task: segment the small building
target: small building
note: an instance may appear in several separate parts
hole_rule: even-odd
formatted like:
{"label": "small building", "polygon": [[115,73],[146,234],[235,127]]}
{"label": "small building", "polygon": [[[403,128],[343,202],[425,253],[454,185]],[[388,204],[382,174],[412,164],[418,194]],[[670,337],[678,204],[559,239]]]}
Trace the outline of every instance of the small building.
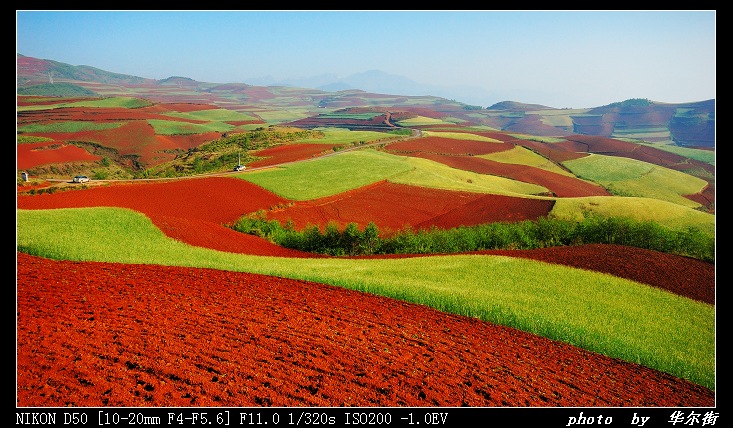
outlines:
{"label": "small building", "polygon": [[21,171],[21,179],[26,182],[30,181],[29,180],[29,176],[27,172],[23,171],[22,173]]}

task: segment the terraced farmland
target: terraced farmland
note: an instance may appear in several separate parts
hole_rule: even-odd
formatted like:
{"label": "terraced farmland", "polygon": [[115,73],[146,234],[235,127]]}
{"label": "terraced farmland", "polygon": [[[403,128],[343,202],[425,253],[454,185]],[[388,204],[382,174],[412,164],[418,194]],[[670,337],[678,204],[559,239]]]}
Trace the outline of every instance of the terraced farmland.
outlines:
{"label": "terraced farmland", "polygon": [[[228,148],[226,137],[265,131],[265,122],[241,110],[229,113],[205,104],[179,102],[173,97],[163,103],[79,106],[58,107],[20,98],[18,166],[39,173],[17,187],[17,406],[265,406],[706,407],[715,405],[715,262],[614,244],[576,245],[530,250],[508,249],[455,254],[412,254],[333,257],[286,248],[259,236],[234,231],[230,226],[243,216],[256,213],[296,228],[377,224],[380,231],[437,230],[556,217],[573,220],[589,214],[653,221],[678,232],[693,229],[715,237],[715,167],[702,152],[691,148],[677,153],[617,139],[564,134],[547,137],[518,136],[530,121],[519,121],[510,133],[454,120],[418,106],[409,113],[356,110],[321,115],[341,121],[379,121],[379,128],[412,123],[414,134],[341,129],[249,150],[245,139]],[[252,156],[245,172],[233,172],[226,164],[211,174],[149,180],[108,180],[138,167],[138,173],[190,156],[194,166],[217,159],[219,148],[235,159],[241,150]],[[97,173],[88,186],[69,183],[70,171]],[[662,338],[664,353],[648,348],[647,335]],[[79,126],[83,111],[93,116],[89,123]]]}

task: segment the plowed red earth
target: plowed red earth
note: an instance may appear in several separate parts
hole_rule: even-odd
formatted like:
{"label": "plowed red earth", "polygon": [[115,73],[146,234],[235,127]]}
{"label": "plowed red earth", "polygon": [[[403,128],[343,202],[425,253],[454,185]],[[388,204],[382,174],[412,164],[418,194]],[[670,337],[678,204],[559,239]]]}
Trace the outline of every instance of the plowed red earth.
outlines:
{"label": "plowed red earth", "polygon": [[[474,156],[499,152],[513,148],[517,139],[497,143],[469,140],[463,140],[439,137],[423,137],[423,138],[393,143],[387,146],[387,150],[396,154],[423,158],[439,162],[454,168],[484,174],[496,175],[543,186],[559,197],[606,196],[611,194],[600,186],[582,180],[526,165],[511,164],[494,161]],[[492,139],[497,135],[489,135]],[[503,135],[505,141],[507,136]]]}
{"label": "plowed red earth", "polygon": [[73,162],[94,161],[101,160],[102,157],[94,155],[79,147],[62,142],[51,141],[51,142],[21,144],[17,145],[17,168],[20,170],[29,169],[38,166],[58,163]]}
{"label": "plowed red earth", "polygon": [[387,150],[391,152],[410,153],[415,152],[434,153],[456,155],[481,155],[499,152],[509,150],[513,148],[514,144],[507,142],[492,142],[439,137],[424,137],[420,138],[391,143],[387,146]]}
{"label": "plowed red earth", "polygon": [[385,233],[410,227],[416,230],[428,229],[434,226],[445,229],[462,225],[469,226],[491,222],[508,221],[518,221],[536,219],[547,215],[554,205],[554,201],[425,188],[384,181],[333,196],[297,203],[284,209],[268,212],[268,219],[278,220],[282,225],[290,220],[298,231],[309,225],[325,226],[329,222],[335,222],[341,229],[349,223],[355,223],[362,228],[372,221]]}
{"label": "plowed red earth", "polygon": [[318,156],[330,151],[338,145],[324,144],[286,144],[255,151],[251,153],[254,156],[263,158],[258,160],[248,163],[248,167],[261,167],[307,159]]}
{"label": "plowed red earth", "polygon": [[[79,141],[94,142],[106,147],[112,147],[119,151],[119,155],[139,155],[139,161],[148,164],[153,165],[172,160],[175,156],[176,151],[185,150],[199,146],[206,142],[220,138],[221,132],[210,132],[198,134],[166,135],[157,135],[147,120],[172,120],[166,113],[177,112],[189,112],[217,108],[216,106],[193,103],[162,103],[140,108],[88,108],[74,107],[37,111],[23,111],[18,113],[18,126],[40,123],[50,123],[58,121],[111,122],[123,124],[119,127],[101,130],[89,130],[73,132],[62,132],[34,133],[35,136],[41,136],[60,141]],[[40,158],[27,159],[20,149],[23,145],[19,145],[18,160],[22,159],[26,169],[48,164],[89,160],[80,156],[75,152],[61,152],[51,159]],[[206,122],[182,118],[175,118],[178,122],[201,123]],[[22,101],[22,96],[19,100],[19,106]]]}
{"label": "plowed red earth", "polygon": [[[595,354],[575,347],[474,319],[442,313],[421,306],[316,283],[251,274],[202,269],[110,263],[55,261],[17,253],[17,406],[104,406],[127,407],[170,406],[344,406],[621,407],[714,407],[714,391],[645,367]],[[236,234],[242,238],[236,252],[262,254],[279,247],[232,231],[221,225],[249,210],[265,209],[281,199],[238,179],[215,178],[156,184],[122,185],[31,196],[19,194],[16,206],[21,209],[55,208],[65,206],[125,206],[144,212],[169,235],[191,244],[218,248]],[[587,246],[507,253],[629,277],[710,303],[714,303],[714,265],[681,257],[614,246]],[[307,256],[303,252],[273,255]]]}

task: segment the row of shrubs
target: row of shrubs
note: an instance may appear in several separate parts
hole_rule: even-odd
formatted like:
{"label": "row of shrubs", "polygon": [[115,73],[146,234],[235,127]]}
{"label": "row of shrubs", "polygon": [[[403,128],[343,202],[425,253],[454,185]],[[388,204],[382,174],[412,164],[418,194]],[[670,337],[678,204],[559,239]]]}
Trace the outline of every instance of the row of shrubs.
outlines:
{"label": "row of shrubs", "polygon": [[267,220],[265,211],[258,212],[241,218],[231,226],[234,230],[263,237],[281,246],[293,249],[336,256],[352,256],[386,254],[409,254],[454,253],[498,249],[532,249],[559,246],[590,244],[618,244],[691,257],[710,262],[715,261],[715,238],[695,228],[689,228],[683,231],[675,231],[652,221],[639,221],[618,217],[605,217],[588,213],[581,222],[547,217],[519,222],[509,223],[502,222],[445,229],[436,228],[415,230],[408,228],[392,233],[381,233],[373,222],[360,229],[356,223],[349,223],[341,230],[335,222],[330,222],[322,229],[315,225],[309,225],[300,231],[295,230],[292,220],[283,225],[276,220]]}

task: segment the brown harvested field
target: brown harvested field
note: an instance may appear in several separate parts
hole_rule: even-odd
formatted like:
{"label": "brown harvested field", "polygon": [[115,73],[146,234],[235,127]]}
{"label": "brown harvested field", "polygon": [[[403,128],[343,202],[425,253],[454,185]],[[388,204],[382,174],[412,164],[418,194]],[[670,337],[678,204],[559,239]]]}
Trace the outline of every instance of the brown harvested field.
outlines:
{"label": "brown harvested field", "polygon": [[[203,269],[88,262],[54,261],[17,253],[17,406],[108,406],[119,407],[174,406],[337,406],[626,407],[706,407],[715,405],[715,392],[657,371],[515,330],[470,318],[441,313],[425,307],[321,284],[258,275]],[[279,198],[241,179],[217,178],[106,186],[38,195],[17,195],[19,210],[81,206],[122,206],[142,211],[170,237],[195,245],[240,253],[303,258],[313,255],[286,250],[255,237],[240,234],[222,226],[242,214],[284,202]],[[591,269],[634,279],[710,303],[714,302],[714,265],[654,252],[603,245],[524,251],[495,252]]]}

